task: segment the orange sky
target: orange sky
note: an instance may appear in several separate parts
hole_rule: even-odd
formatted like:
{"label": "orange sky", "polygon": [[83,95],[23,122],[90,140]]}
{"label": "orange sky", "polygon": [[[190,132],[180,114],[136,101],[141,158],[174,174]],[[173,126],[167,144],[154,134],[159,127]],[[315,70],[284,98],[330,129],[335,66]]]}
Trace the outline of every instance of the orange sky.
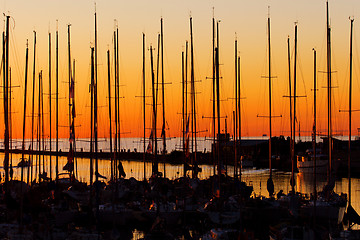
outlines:
{"label": "orange sky", "polygon": [[[221,20],[220,26],[221,98],[221,110],[223,116],[228,116],[228,131],[232,131],[233,92],[234,86],[234,41],[236,32],[241,61],[242,96],[246,98],[242,102],[243,136],[260,136],[268,133],[268,121],[256,115],[268,115],[268,82],[260,76],[267,75],[267,27],[268,6],[270,6],[273,74],[277,76],[273,83],[273,114],[284,116],[273,120],[273,135],[289,135],[289,120],[288,99],[282,96],[288,95],[287,36],[290,36],[293,65],[294,39],[294,22],[298,22],[298,94],[308,96],[298,100],[298,120],[301,126],[301,135],[308,135],[312,125],[313,47],[318,50],[318,71],[326,70],[326,36],[325,1],[306,0],[302,1],[275,0],[243,1],[234,0],[224,1],[189,0],[183,1],[125,1],[105,0],[97,1],[99,56],[99,137],[109,136],[106,52],[108,48],[113,55],[112,37],[115,18],[118,22],[120,37],[120,59],[121,105],[121,127],[122,137],[134,137],[142,135],[142,107],[141,99],[135,96],[141,95],[142,45],[142,31],[146,34],[147,49],[151,44],[157,49],[157,35],[160,30],[160,17],[164,19],[164,44],[165,80],[172,83],[166,86],[166,116],[169,127],[169,136],[179,136],[181,132],[181,54],[186,40],[190,40],[189,31],[189,16],[193,16],[195,63],[195,72],[198,107],[198,130],[207,131],[200,134],[206,136],[211,135],[210,119],[204,117],[211,116],[211,80],[205,78],[212,75],[211,60],[211,21],[214,6],[216,19]],[[52,64],[55,71],[55,32],[57,19],[60,38],[60,126],[60,137],[68,137],[67,104],[68,88],[67,83],[67,24],[71,24],[71,34],[72,56],[76,61],[76,102],[77,108],[76,137],[89,137],[90,101],[89,85],[90,81],[90,49],[94,40],[94,2],[85,0],[72,1],[68,0],[14,0],[10,1],[0,0],[0,10],[11,16],[10,64],[12,68],[14,85],[21,86],[13,89],[13,138],[21,138],[23,104],[25,56],[26,39],[29,39],[29,75],[27,116],[31,115],[31,102],[33,54],[33,30],[37,31],[36,73],[43,69],[44,91],[48,93],[48,31],[52,33]],[[334,79],[334,85],[338,87],[334,89],[334,130],[347,136],[347,114],[339,113],[339,109],[347,109],[349,64],[349,33],[350,25],[349,16],[354,16],[354,90],[353,108],[358,109],[359,96],[355,93],[359,90],[358,18],[360,9],[360,4],[357,0],[329,1],[331,17]],[[319,116],[318,129],[325,134],[327,128],[326,123],[326,75],[318,72],[318,112]],[[359,114],[353,113],[353,134],[357,133]],[[147,82],[150,83],[150,54],[147,50]],[[26,137],[30,137],[31,123],[28,116]],[[149,128],[151,105],[146,107],[148,117],[147,124]],[[44,95],[45,112],[48,112],[48,96]],[[45,118],[47,136],[49,131],[49,114]],[[55,91],[55,72],[52,71],[53,91]],[[53,106],[53,129],[55,129],[55,106]],[[146,86],[147,96],[151,93],[150,84]],[[0,123],[3,127],[3,117],[1,113]],[[220,128],[225,129],[224,120]],[[1,127],[0,136],[4,135]]]}

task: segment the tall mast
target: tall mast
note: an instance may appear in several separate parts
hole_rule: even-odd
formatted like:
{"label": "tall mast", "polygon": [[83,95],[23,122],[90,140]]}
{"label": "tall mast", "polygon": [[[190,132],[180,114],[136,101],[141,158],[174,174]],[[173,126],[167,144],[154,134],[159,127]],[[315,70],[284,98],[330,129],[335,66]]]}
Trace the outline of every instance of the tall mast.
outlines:
{"label": "tall mast", "polygon": [[[26,119],[26,113],[27,93],[27,84],[28,64],[28,53],[29,49],[28,47],[28,43],[27,41],[26,48],[26,55],[25,74],[25,83],[24,98],[23,121],[23,128],[22,151],[22,158],[21,158],[23,163],[21,166],[21,184],[24,180],[24,170],[25,160],[24,156],[25,146],[25,139]],[[23,188],[21,185],[21,192],[20,197],[21,195],[20,212],[20,231],[22,231],[23,223],[23,218],[22,220],[23,214]],[[30,166],[27,167],[30,168]]]}
{"label": "tall mast", "polygon": [[143,90],[142,88],[143,94],[143,134],[143,155],[144,173],[144,180],[146,180],[146,162],[145,164],[146,156],[146,116],[146,111],[145,106],[146,108],[145,95],[146,91],[145,90],[145,70],[145,33],[142,34],[143,46],[143,59],[142,80],[142,84]]}
{"label": "tall mast", "polygon": [[[121,145],[121,140],[120,142],[121,137],[120,122],[121,124],[120,117],[120,100],[119,102],[120,97],[120,93],[119,88],[120,88],[119,71],[119,31],[117,26],[116,33],[116,66],[117,72],[116,77],[117,95],[117,110],[118,118],[117,116],[118,122],[117,121],[118,127],[118,135],[117,133],[118,141],[118,150],[120,153]],[[118,159],[116,157],[115,162],[116,167]],[[117,174],[116,175],[117,177]]]}
{"label": "tall mast", "polygon": [[183,158],[184,163],[183,172],[183,177],[187,176],[186,175],[186,148],[185,144],[186,128],[185,107],[185,86],[184,67],[184,51],[182,51],[181,55],[182,73],[182,140]]}
{"label": "tall mast", "polygon": [[292,146],[293,144],[292,151],[292,178],[291,180],[292,192],[295,193],[295,178],[294,174],[295,168],[295,136],[296,112],[296,97],[297,97],[296,93],[296,89],[297,71],[297,26],[295,23],[295,43],[294,62],[294,84],[293,88],[294,90],[293,99],[294,97],[293,104],[293,126],[294,136],[292,140],[293,141]]}
{"label": "tall mast", "polygon": [[218,49],[216,46],[215,51],[215,56],[216,74],[216,94],[217,112],[217,152],[218,176],[220,179],[221,172],[220,153],[220,111],[220,103],[219,98],[220,100],[219,87],[219,56]]}
{"label": "tall mast", "polygon": [[238,104],[237,102],[238,108],[238,137],[240,153],[240,162],[239,171],[239,182],[241,182],[242,170],[241,152],[241,138],[242,134],[241,127],[241,101],[240,103],[241,97],[241,84],[240,71],[240,56],[238,56],[237,66],[238,70],[237,69],[238,79],[238,100],[237,98]]}
{"label": "tall mast", "polygon": [[331,179],[332,173],[332,118],[332,105],[331,107],[332,101],[332,89],[331,70],[332,72],[331,63],[331,31],[329,19],[328,1],[326,2],[327,20],[327,81],[328,109],[328,153],[329,157],[328,174],[328,183]]}
{"label": "tall mast", "polygon": [[268,69],[269,77],[268,75],[269,83],[269,162],[270,180],[272,177],[272,157],[271,159],[272,153],[271,143],[272,131],[272,106],[271,87],[271,47],[270,28],[270,17],[268,17]]}
{"label": "tall mast", "polygon": [[6,195],[5,197],[7,198],[9,194],[8,188],[9,174],[9,116],[8,118],[9,110],[8,96],[9,88],[9,35],[9,22],[10,16],[6,16],[6,34],[5,36],[3,35],[4,48],[5,52],[3,53],[5,58],[3,75],[4,74],[4,112],[5,134],[4,140],[5,154],[4,162],[5,178],[5,191]]}
{"label": "tall mast", "polygon": [[[194,70],[194,61],[193,44],[193,40],[192,21],[192,17],[190,17],[190,30],[191,44],[190,48],[191,54],[190,52],[191,64],[191,92],[192,102],[191,100],[192,106],[192,124],[193,140],[195,149],[194,150],[193,162],[192,163],[193,167],[198,165],[197,164],[197,158],[196,160],[197,154],[197,144],[196,137],[197,139],[196,122],[196,100],[195,93],[196,95],[195,89]],[[194,167],[192,177],[197,179],[197,171]]]}
{"label": "tall mast", "polygon": [[162,116],[163,114],[162,123],[162,128],[163,146],[163,152],[164,170],[164,178],[166,178],[165,164],[166,148],[166,136],[165,127],[166,123],[165,118],[165,99],[164,74],[164,60],[163,56],[164,52],[163,37],[163,18],[161,18],[161,65],[162,73],[161,71],[162,77]]}
{"label": "tall mast", "polygon": [[[9,68],[9,83],[8,92],[9,96],[8,98],[9,110],[8,116],[9,114],[9,140],[10,150],[12,150],[12,86],[12,70],[10,66]],[[10,169],[12,169],[13,168],[12,163],[12,151],[10,151]],[[11,176],[9,177],[13,178],[13,176]]]}
{"label": "tall mast", "polygon": [[[71,74],[72,76],[71,67],[71,60],[70,43],[70,23],[68,26],[68,79],[69,89],[68,106],[68,113],[69,131],[69,140],[70,144],[69,151],[69,156],[68,158],[70,157],[72,153],[72,149],[71,134],[71,99],[70,95],[71,89]],[[69,162],[69,158],[68,160],[68,164]],[[70,173],[71,175],[71,171],[69,171]]]}
{"label": "tall mast", "polygon": [[271,72],[271,55],[270,26],[270,14],[268,17],[268,69],[269,95],[269,117],[268,115],[269,121],[269,157],[268,155],[269,161],[269,178],[267,181],[267,189],[271,198],[274,193],[274,184],[272,178],[272,146],[271,142],[272,134],[272,100],[271,81],[272,77]]}
{"label": "tall mast", "polygon": [[[94,119],[94,81],[95,75],[94,56],[94,47],[91,47],[91,81],[90,85],[91,99],[91,118],[90,123],[91,121],[90,133],[91,137],[90,135],[90,188],[92,187],[93,181],[94,170],[93,169],[93,151],[94,143],[93,145],[94,125],[93,121]],[[90,196],[90,204],[92,199],[91,198],[91,193]]]}
{"label": "tall mast", "polygon": [[[31,154],[29,155],[30,161],[30,167],[28,170],[28,183],[29,181],[29,172],[31,167],[31,172],[30,181],[32,181],[32,175],[33,173],[32,168],[33,158],[33,154],[34,146],[33,148],[34,142],[34,118],[35,110],[34,112],[35,106],[35,89],[36,81],[35,77],[36,73],[35,74],[36,60],[36,33],[34,30],[34,51],[33,66],[33,70],[32,95],[32,105],[31,124]],[[36,172],[37,166],[35,163],[35,175],[36,177]]]}
{"label": "tall mast", "polygon": [[[185,126],[188,127],[188,129],[187,130],[189,131],[188,106],[188,41],[186,41],[185,48],[185,68],[184,72],[185,90],[184,96],[185,94],[185,103],[184,101],[185,107],[185,111],[184,115],[185,119]],[[186,164],[188,164],[189,152],[189,132],[188,132],[187,132],[185,142],[186,145],[184,146],[186,147],[185,152]],[[186,170],[184,166],[184,177],[186,177]]]}
{"label": "tall mast", "polygon": [[153,65],[153,50],[152,45],[150,45],[150,49],[151,67],[152,87],[153,109],[153,122],[152,131],[153,137],[155,140],[155,146],[154,153],[155,157],[152,168],[152,173],[157,175],[158,173],[157,151],[156,138],[157,137],[156,132],[156,102],[155,97],[156,99],[155,84],[155,79]]}
{"label": "tall mast", "polygon": [[76,150],[75,124],[75,119],[76,115],[75,108],[75,71],[75,59],[73,59],[72,77],[72,83],[73,87],[72,89],[73,93],[72,106],[72,112],[71,110],[72,116],[72,132],[74,151],[74,160],[73,160],[75,167],[74,171],[75,177],[76,177],[78,173],[77,168],[77,162],[75,154]]}
{"label": "tall mast", "polygon": [[234,157],[235,155],[234,164],[234,178],[237,179],[237,168],[238,170],[237,161],[238,157],[237,156],[237,141],[238,123],[238,86],[238,79],[237,64],[238,66],[237,59],[238,61],[237,52],[237,39],[235,39],[235,82],[235,108],[233,120],[234,122]]}
{"label": "tall mast", "polygon": [[290,113],[289,111],[290,121],[290,139],[289,143],[290,147],[290,158],[293,165],[294,160],[293,159],[293,137],[293,131],[292,108],[292,89],[291,84],[292,86],[291,79],[291,66],[290,47],[290,40],[289,35],[287,39],[288,55],[288,71],[289,89],[289,107]]}
{"label": "tall mast", "polygon": [[58,103],[59,93],[58,82],[59,84],[58,71],[59,56],[58,51],[58,28],[56,31],[56,180],[58,180],[59,168],[58,163],[58,159],[59,141],[58,129],[59,125],[59,112],[58,107],[59,107]]}
{"label": "tall mast", "polygon": [[42,77],[42,69],[39,74],[38,83],[38,112],[37,117],[38,115],[37,124],[37,128],[38,154],[38,163],[39,167],[38,169],[39,183],[41,180],[41,142],[41,91],[42,85],[41,87]]}
{"label": "tall mast", "polygon": [[51,84],[51,34],[49,31],[49,149],[50,153],[49,155],[50,179],[52,179],[52,159],[51,161],[52,153],[52,122],[51,105],[52,107],[51,101],[52,97]]}
{"label": "tall mast", "polygon": [[[94,74],[95,72],[94,79],[94,88],[93,92],[94,96],[94,123],[93,121],[94,127],[94,132],[95,152],[95,181],[98,182],[99,178],[98,156],[98,120],[97,103],[98,105],[97,98],[97,84],[98,80],[97,71],[97,16],[96,9],[94,14],[95,20],[95,49],[95,53]],[[97,222],[98,224],[99,216],[99,206],[100,200],[99,191],[99,187],[96,187],[96,216]]]}
{"label": "tall mast", "polygon": [[314,187],[313,191],[314,197],[314,215],[313,213],[314,219],[314,224],[315,226],[316,216],[316,202],[317,198],[316,181],[316,112],[316,93],[317,89],[316,82],[316,51],[317,50],[313,49],[314,53],[314,90],[313,88],[314,94],[314,113],[313,132],[313,158],[314,156],[313,163],[313,171],[314,181],[313,183]]}
{"label": "tall mast", "polygon": [[109,137],[110,143],[110,153],[111,171],[111,180],[114,180],[114,171],[113,173],[114,167],[113,163],[112,150],[112,122],[111,105],[111,84],[110,79],[111,81],[110,74],[110,52],[108,49],[107,54],[107,61],[108,79],[108,90],[109,108],[109,124],[110,126],[109,131],[110,135],[109,133],[110,139]]}
{"label": "tall mast", "polygon": [[[114,36],[114,80],[114,86],[115,86],[114,90],[115,100],[114,99],[115,105],[115,129],[114,148],[114,164],[116,168],[116,163],[118,156],[118,150],[120,153],[120,149],[118,149],[118,120],[119,122],[118,115],[118,93],[117,74],[118,74],[117,67],[117,54],[116,48],[117,50],[116,41],[116,33],[115,30],[113,34]],[[117,171],[115,171],[115,179],[117,179]]]}
{"label": "tall mast", "polygon": [[213,134],[213,148],[214,148],[212,152],[213,162],[213,175],[215,175],[216,170],[216,162],[215,152],[214,150],[216,146],[217,148],[216,141],[216,116],[215,118],[216,110],[216,104],[215,99],[216,101],[216,97],[215,84],[216,86],[215,80],[216,82],[215,75],[215,70],[216,72],[215,65],[215,19],[213,16],[212,21],[212,87],[212,99],[213,97],[212,106],[212,114]]}
{"label": "tall mast", "polygon": [[350,44],[350,68],[349,87],[349,125],[348,152],[348,204],[351,205],[351,130],[352,124],[351,126],[352,120],[352,93],[352,78],[353,50],[353,24],[354,19],[350,19],[351,25]]}
{"label": "tall mast", "polygon": [[[42,76],[42,72],[41,70],[40,87],[41,87],[40,89],[41,111],[41,121],[40,119],[41,133],[40,138],[42,142],[42,150],[44,153],[45,149],[45,134],[44,127],[45,123],[44,118],[44,98],[43,100],[44,95],[43,82]],[[45,154],[42,154],[42,155],[43,166],[42,173],[45,178],[46,171],[45,158]]]}

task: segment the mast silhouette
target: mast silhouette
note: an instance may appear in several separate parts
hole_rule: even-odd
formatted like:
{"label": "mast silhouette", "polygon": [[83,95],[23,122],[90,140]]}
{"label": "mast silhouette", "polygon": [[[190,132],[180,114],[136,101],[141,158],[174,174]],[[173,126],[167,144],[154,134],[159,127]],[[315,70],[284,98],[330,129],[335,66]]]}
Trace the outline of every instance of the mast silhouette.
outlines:
{"label": "mast silhouette", "polygon": [[237,179],[238,166],[237,163],[238,163],[237,158],[238,160],[237,151],[237,144],[238,124],[238,86],[238,64],[237,59],[238,61],[237,52],[237,39],[235,39],[235,83],[235,111],[233,111],[234,131],[234,178]]}
{"label": "mast silhouette", "polygon": [[[237,103],[238,111],[237,109],[238,115],[238,144],[240,152],[240,157],[239,176],[239,182],[241,182],[242,173],[242,169],[241,150],[241,138],[242,134],[241,127],[242,126],[241,121],[241,101],[240,103],[241,97],[241,84],[240,65],[240,56],[238,56],[237,67],[238,68],[237,72],[238,76],[237,75],[238,83],[238,92]],[[239,159],[239,157],[236,158]]]}
{"label": "mast silhouette", "polygon": [[71,25],[69,23],[68,28],[68,73],[69,83],[68,81],[69,87],[69,100],[68,98],[69,104],[69,142],[70,144],[68,160],[69,166],[69,170],[71,177],[71,179],[73,179],[75,175],[74,171],[75,159],[75,127],[74,123],[75,119],[75,82],[72,69],[71,62],[71,50],[70,31],[70,27]]}
{"label": "mast silhouette", "polygon": [[38,166],[39,164],[38,170],[39,184],[41,181],[41,91],[42,85],[41,87],[42,81],[42,69],[39,73],[38,78],[38,100],[38,112],[37,117],[38,115],[37,124],[37,133],[38,151]]}
{"label": "mast silhouette", "polygon": [[290,113],[289,111],[290,121],[290,139],[289,143],[290,147],[290,158],[292,165],[292,167],[294,162],[293,155],[293,125],[292,114],[293,116],[292,107],[292,92],[291,73],[291,66],[290,47],[290,40],[289,35],[287,39],[288,55],[288,71],[289,89],[289,107]]}
{"label": "mast silhouette", "polygon": [[[26,44],[25,71],[25,77],[24,88],[25,86],[24,93],[24,102],[23,107],[24,105],[23,112],[23,127],[22,132],[23,136],[22,141],[22,157],[21,159],[23,163],[21,166],[21,184],[24,180],[24,169],[25,163],[26,163],[24,154],[25,148],[25,139],[26,119],[26,113],[27,93],[27,84],[28,64],[28,54],[29,50],[28,45],[28,39]],[[23,184],[22,184],[20,189],[20,198],[21,196],[20,203],[20,233],[22,232],[23,228]],[[30,167],[30,165],[28,165],[28,170]]]}
{"label": "mast silhouette", "polygon": [[59,137],[58,133],[59,121],[59,107],[58,103],[59,97],[59,82],[58,69],[59,71],[58,64],[59,60],[58,43],[58,29],[57,27],[56,34],[56,181],[58,180],[59,168],[58,158],[59,146]]}
{"label": "mast silhouette", "polygon": [[154,160],[152,166],[152,175],[158,175],[158,169],[157,150],[157,142],[156,137],[157,139],[156,128],[156,99],[155,84],[155,80],[153,64],[153,50],[152,45],[150,45],[150,49],[151,67],[152,87],[153,113],[152,135],[153,139],[155,139],[154,158]]}
{"label": "mast silhouette", "polygon": [[10,16],[6,16],[6,36],[4,32],[3,35],[3,57],[5,61],[2,62],[4,62],[3,67],[4,67],[3,72],[4,80],[3,85],[4,107],[4,121],[5,125],[4,138],[5,156],[3,164],[5,172],[5,199],[8,199],[10,193],[8,188],[9,176],[9,114],[9,105],[8,101],[9,83],[9,22]]}
{"label": "mast silhouette", "polygon": [[166,170],[165,166],[166,152],[167,152],[166,147],[166,132],[165,109],[165,89],[164,84],[165,86],[164,79],[164,60],[163,56],[164,52],[163,35],[163,18],[161,18],[161,66],[162,90],[162,129],[163,147],[163,151],[164,171],[164,178],[166,178]]}
{"label": "mast silhouette", "polygon": [[295,169],[295,141],[296,117],[296,97],[297,99],[296,90],[297,70],[297,24],[295,24],[295,42],[294,61],[294,82],[293,91],[294,89],[293,98],[293,126],[294,136],[292,140],[293,141],[292,144],[292,172],[291,181],[292,193],[295,193],[295,177],[294,173]]}
{"label": "mast silhouette", "polygon": [[[34,52],[33,65],[33,72],[32,91],[32,105],[31,124],[31,154],[29,154],[30,164],[31,172],[30,171],[31,176],[30,177],[30,181],[34,180],[33,179],[33,171],[32,167],[33,161],[33,154],[34,146],[33,148],[34,142],[34,124],[35,104],[35,95],[36,75],[35,71],[36,63],[36,31],[34,31],[34,49],[33,54]],[[37,164],[35,161],[35,179],[36,181]],[[28,175],[28,184],[29,182],[29,173]],[[30,170],[30,169],[28,169],[28,174]]]}
{"label": "mast silhouette", "polygon": [[186,177],[186,139],[185,141],[186,135],[186,126],[185,107],[185,78],[184,73],[185,75],[184,64],[184,60],[185,62],[184,55],[184,49],[181,54],[182,72],[182,140],[183,158],[184,165],[183,168],[183,177]]}
{"label": "mast silhouette", "polygon": [[[118,151],[120,151],[120,149],[118,149],[118,112],[117,114],[118,108],[118,100],[117,102],[118,97],[118,93],[117,74],[118,74],[117,67],[117,63],[116,48],[117,50],[116,43],[116,32],[115,30],[113,34],[114,36],[114,79],[114,92],[115,98],[114,102],[115,108],[115,129],[114,148],[114,165],[116,168],[116,163],[118,155]],[[115,172],[115,179],[117,179],[117,172]]]}
{"label": "mast silhouette", "polygon": [[144,180],[146,180],[146,161],[145,163],[146,157],[146,111],[145,106],[146,108],[145,95],[146,91],[145,90],[146,85],[145,84],[145,75],[146,71],[145,66],[145,33],[142,34],[143,48],[143,52],[142,50],[143,57],[142,62],[143,60],[142,79],[142,87],[143,97],[142,95],[143,101],[143,158],[144,176]]}
{"label": "mast silhouette", "polygon": [[111,51],[107,50],[107,61],[108,79],[108,97],[109,103],[108,101],[109,107],[109,133],[110,139],[109,137],[110,150],[110,154],[111,172],[111,180],[114,180],[114,170],[115,170],[113,161],[112,142],[112,123],[111,104],[111,89],[110,66],[110,52]]}
{"label": "mast silhouette", "polygon": [[[120,152],[121,146],[121,130],[120,126],[121,121],[120,120],[120,90],[119,92],[120,87],[119,70],[119,31],[117,26],[116,33],[116,82],[117,100],[117,115],[118,123],[117,121],[118,127],[118,131],[117,135],[118,139],[117,144],[118,142],[118,152]],[[119,158],[119,154],[115,160],[115,166],[119,165],[118,164]],[[118,171],[116,171],[116,177],[118,177]]]}
{"label": "mast silhouette", "polygon": [[[93,142],[94,134],[94,80],[95,76],[94,57],[94,47],[91,47],[91,81],[90,85],[91,103],[91,114],[90,112],[91,117],[90,124],[91,122],[90,133],[90,190],[92,190],[93,184],[93,179],[94,171],[93,166],[94,168],[93,158],[94,146]],[[92,205],[92,194],[90,194],[90,205]]]}
{"label": "mast silhouette", "polygon": [[[220,84],[219,79],[219,56],[218,47],[216,47],[215,50],[215,56],[216,76],[216,93],[217,113],[217,162],[218,166],[217,167],[219,180],[220,180],[221,172],[222,166],[221,168],[220,155],[220,133],[221,135],[220,128],[220,99],[219,101],[220,93],[219,88]],[[219,193],[220,191],[220,183],[219,185]]]}
{"label": "mast silhouette", "polygon": [[350,67],[349,86],[349,117],[348,115],[349,121],[349,128],[348,147],[348,205],[351,206],[351,139],[352,119],[352,78],[353,58],[353,23],[354,19],[350,19],[351,25],[350,44]]}
{"label": "mast silhouette", "polygon": [[[214,150],[217,147],[216,142],[216,116],[215,118],[216,110],[216,92],[215,87],[216,83],[215,74],[216,70],[215,63],[215,19],[213,16],[212,21],[212,99],[213,97],[212,104],[212,114],[213,134],[213,146]],[[216,168],[217,162],[215,154],[217,152],[213,150],[212,152],[213,164],[213,173],[214,177],[216,173]]]}
{"label": "mast silhouette", "polygon": [[314,180],[313,184],[314,186],[313,190],[314,198],[314,215],[313,213],[314,219],[313,218],[314,223],[314,227],[315,226],[316,218],[316,205],[317,195],[316,184],[317,186],[316,177],[316,120],[317,109],[316,106],[316,94],[317,90],[316,81],[316,51],[317,50],[313,49],[314,55],[314,90],[313,88],[314,94],[314,109],[313,136],[313,176]]}
{"label": "mast silhouette", "polygon": [[51,34],[49,31],[49,153],[50,151],[49,158],[49,169],[50,167],[49,174],[51,180],[52,178],[52,113],[51,109],[52,105],[52,100],[51,81]]}
{"label": "mast silhouette", "polygon": [[269,196],[272,197],[274,193],[274,184],[272,178],[272,146],[271,142],[272,134],[272,117],[273,119],[272,112],[272,98],[271,81],[272,77],[271,72],[271,48],[270,27],[270,16],[268,16],[268,74],[269,74],[267,78],[268,78],[269,90],[269,117],[268,115],[269,121],[269,157],[268,155],[269,161],[269,178],[267,181],[267,189],[269,193]]}
{"label": "mast silhouette", "polygon": [[332,72],[331,63],[331,31],[329,18],[328,1],[326,3],[327,26],[327,89],[328,103],[327,101],[328,107],[328,153],[329,157],[328,174],[328,182],[329,184],[332,179],[332,81],[331,76]]}
{"label": "mast silhouette", "polygon": [[192,144],[195,148],[193,152],[192,164],[193,168],[192,175],[193,178],[197,178],[197,142],[196,137],[197,139],[196,120],[196,99],[195,94],[196,94],[195,90],[194,69],[194,61],[193,44],[193,40],[192,21],[192,17],[190,17],[190,31],[191,43],[190,48],[191,68],[191,100],[192,108],[191,106],[192,114]]}

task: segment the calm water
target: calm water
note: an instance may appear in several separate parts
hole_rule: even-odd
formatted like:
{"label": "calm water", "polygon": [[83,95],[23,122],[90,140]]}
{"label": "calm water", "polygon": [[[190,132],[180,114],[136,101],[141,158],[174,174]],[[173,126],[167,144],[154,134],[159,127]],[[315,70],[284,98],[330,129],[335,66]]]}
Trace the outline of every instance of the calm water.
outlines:
{"label": "calm water", "polygon": [[[266,185],[267,180],[269,177],[269,173],[268,169],[257,170],[253,169],[244,169],[242,173],[242,181],[254,187],[254,194],[259,195],[268,196]],[[129,159],[122,162],[127,178],[133,177],[139,180],[144,178],[144,162]],[[273,173],[273,177],[276,193],[282,190],[286,193],[291,190],[290,181],[291,173],[287,172],[275,171]],[[296,191],[308,194],[312,193],[314,184],[312,174],[308,174],[296,173]],[[89,182],[89,159],[77,158],[77,178],[82,181]],[[352,191],[353,207],[360,213],[360,178],[352,178]],[[166,177],[173,179],[181,176],[183,169],[182,165],[165,164]],[[99,172],[109,179],[111,173],[109,160],[99,160]],[[348,193],[348,181],[345,177],[336,181],[335,192],[340,193]],[[200,179],[205,179],[212,175],[213,171],[213,167],[210,165],[200,165],[202,172],[198,174]],[[326,183],[326,175],[322,174],[317,174],[317,190],[320,191]],[[41,156],[41,162],[44,160],[45,164],[45,170],[50,176],[50,157],[45,155],[43,160]],[[67,160],[66,157],[59,157],[59,172],[62,173],[62,167],[66,164]],[[145,171],[147,180],[151,175],[151,163],[147,162],[145,165]],[[13,154],[12,157],[13,166],[16,166],[19,161],[20,161],[21,155],[17,154]],[[20,179],[21,169],[14,167],[14,179]],[[54,179],[55,173],[55,157],[52,157],[52,176]],[[229,175],[233,176],[233,167],[228,165],[228,171]],[[164,164],[160,163],[159,168],[160,172],[164,172]],[[0,166],[0,172],[4,181],[3,172],[2,160]],[[4,153],[0,154],[0,159],[4,159]],[[24,179],[27,179],[27,171],[25,171]],[[35,174],[35,165],[33,168],[33,177]],[[36,157],[32,160],[35,161]]]}
{"label": "calm water", "polygon": [[[245,169],[242,175],[242,180],[248,184],[253,186],[254,190],[253,194],[258,195],[268,196],[266,185],[270,172],[266,169],[261,170]],[[139,180],[144,178],[144,162],[129,159],[122,162],[127,178],[133,177]],[[282,190],[286,193],[291,190],[290,181],[291,173],[286,172],[274,171],[273,177],[276,193]],[[308,194],[312,193],[314,184],[312,174],[306,174],[296,173],[296,191]],[[89,159],[77,158],[77,178],[82,181],[89,182]],[[360,212],[360,179],[355,177],[352,181],[352,205],[357,212]],[[181,176],[183,169],[183,165],[177,165],[165,164],[166,177],[173,179]],[[99,160],[99,173],[110,179],[110,160]],[[41,157],[41,162],[45,161],[45,171],[54,178],[55,174],[55,157],[52,157],[52,168],[50,172],[50,156]],[[348,193],[348,180],[344,178],[336,180],[335,192],[340,193]],[[213,167],[208,165],[201,165],[202,171],[199,175],[199,178],[204,179],[212,175],[213,171]],[[135,139],[126,139],[128,147],[132,152],[135,148],[142,149],[142,143]],[[317,175],[317,190],[320,191],[326,183],[326,175]],[[78,150],[82,147],[84,151],[88,150],[88,142],[85,140],[76,142]],[[61,169],[67,162],[66,157],[59,157],[59,172],[65,172]],[[168,149],[175,149],[178,144],[180,144],[181,138],[173,139]],[[151,163],[145,163],[145,170],[146,178],[151,177]],[[210,149],[211,141],[204,141],[200,145],[199,150]],[[12,154],[12,160],[13,166],[16,166],[22,155]],[[20,168],[14,168],[14,179],[20,179]],[[103,151],[107,151],[106,147],[109,143],[104,140],[100,142],[100,148],[102,147]],[[66,140],[61,142],[62,151],[67,151],[68,142]],[[135,240],[142,236],[142,232],[137,232],[136,229],[133,234]],[[0,172],[3,180],[3,163],[1,160],[0,165]],[[228,171],[229,175],[233,175],[233,168],[228,165]],[[159,170],[164,173],[164,164],[159,164]],[[0,159],[4,159],[4,154],[0,153]],[[33,169],[33,177],[35,174],[35,166]],[[25,171],[24,179],[28,178]],[[36,158],[34,155],[33,161],[35,162]],[[53,149],[56,147],[53,144]]]}

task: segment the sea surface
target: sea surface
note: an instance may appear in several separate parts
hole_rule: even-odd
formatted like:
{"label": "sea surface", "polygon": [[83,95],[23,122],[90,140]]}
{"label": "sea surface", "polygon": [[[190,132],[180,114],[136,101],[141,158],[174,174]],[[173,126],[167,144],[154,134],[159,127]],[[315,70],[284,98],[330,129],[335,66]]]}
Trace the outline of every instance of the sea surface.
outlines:
{"label": "sea surface", "polygon": [[[254,195],[269,196],[265,185],[269,176],[269,169],[242,169],[242,181],[254,187]],[[144,179],[144,172],[147,179],[151,176],[151,162],[144,163],[141,161],[128,159],[122,161],[123,166],[126,174],[126,178],[134,177],[139,180]],[[295,173],[296,185],[296,191],[309,195],[313,192],[314,184],[313,174],[309,174]],[[291,189],[290,183],[291,173],[273,170],[273,179],[276,193],[283,189],[283,193],[288,193]],[[81,158],[76,158],[77,179],[85,182],[89,182],[89,168],[90,166],[89,159]],[[165,173],[168,178],[172,179],[181,177],[183,170],[183,165],[175,164],[165,164],[159,163],[159,171]],[[355,210],[360,213],[360,178],[352,178],[352,204]],[[51,170],[50,167],[50,156],[41,156],[41,173],[43,170],[43,166],[45,166],[45,170],[53,179],[55,176],[55,156],[51,157]],[[110,176],[110,160],[99,160],[99,170],[100,174],[106,177],[105,181],[109,180]],[[335,192],[348,194],[348,179],[344,178],[336,179]],[[123,147],[128,146],[132,152],[134,148],[141,149],[143,144],[137,138],[123,140]],[[205,179],[209,177],[213,174],[214,170],[212,165],[200,165],[203,171],[199,173],[199,179]],[[327,180],[326,174],[317,174],[316,190],[321,191]],[[210,148],[211,141],[204,140],[199,142],[199,150],[208,151]],[[77,142],[77,148],[82,147],[83,151],[87,151],[89,143],[86,139]],[[17,165],[21,158],[21,154],[11,154],[10,156],[13,166]],[[180,145],[180,139],[173,139],[168,142],[169,149],[175,149],[177,145]],[[66,173],[61,169],[67,162],[67,157],[59,157],[59,172]],[[102,151],[108,151],[106,146],[110,143],[103,139],[99,144]],[[13,167],[14,173],[13,178],[19,180],[21,169]],[[62,139],[61,144],[62,151],[67,151],[67,147],[68,141]],[[3,182],[4,180],[3,161],[0,161],[0,172]],[[142,233],[135,230],[133,240],[142,237]],[[234,171],[232,166],[227,166],[228,175],[233,176]],[[33,178],[35,175],[35,169],[37,173],[39,165],[33,166]],[[38,162],[38,156],[33,156],[33,162]],[[4,154],[0,153],[0,159],[4,159]],[[23,179],[27,180],[27,170]]]}

